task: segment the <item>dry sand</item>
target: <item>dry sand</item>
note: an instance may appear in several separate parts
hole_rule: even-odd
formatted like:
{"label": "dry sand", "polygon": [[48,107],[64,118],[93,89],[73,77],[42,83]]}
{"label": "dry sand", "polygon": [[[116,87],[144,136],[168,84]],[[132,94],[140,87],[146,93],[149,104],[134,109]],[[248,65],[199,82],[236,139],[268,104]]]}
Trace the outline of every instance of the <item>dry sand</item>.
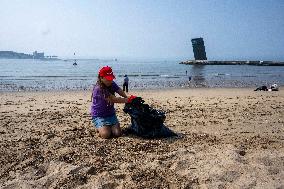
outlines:
{"label": "dry sand", "polygon": [[[284,188],[284,91],[272,92],[255,92],[251,89],[181,89],[179,90],[144,91],[136,91],[132,93],[144,98],[146,102],[156,108],[167,112],[166,125],[180,135],[176,138],[152,140],[144,139],[133,136],[124,136],[115,139],[105,140],[98,138],[90,120],[89,112],[91,91],[63,92],[34,92],[0,93],[0,131],[1,137],[0,168],[0,188],[144,188]],[[116,105],[119,119],[124,129],[130,124],[130,117],[122,112],[123,104]]]}

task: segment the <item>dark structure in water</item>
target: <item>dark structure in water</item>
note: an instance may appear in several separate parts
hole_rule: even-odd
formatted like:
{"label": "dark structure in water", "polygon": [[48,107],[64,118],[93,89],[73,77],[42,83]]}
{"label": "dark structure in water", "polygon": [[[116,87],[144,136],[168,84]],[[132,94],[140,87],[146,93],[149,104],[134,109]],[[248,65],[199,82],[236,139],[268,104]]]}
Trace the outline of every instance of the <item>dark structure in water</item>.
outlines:
{"label": "dark structure in water", "polygon": [[193,50],[194,56],[196,61],[197,60],[207,60],[205,48],[203,38],[193,38],[195,39],[191,39]]}

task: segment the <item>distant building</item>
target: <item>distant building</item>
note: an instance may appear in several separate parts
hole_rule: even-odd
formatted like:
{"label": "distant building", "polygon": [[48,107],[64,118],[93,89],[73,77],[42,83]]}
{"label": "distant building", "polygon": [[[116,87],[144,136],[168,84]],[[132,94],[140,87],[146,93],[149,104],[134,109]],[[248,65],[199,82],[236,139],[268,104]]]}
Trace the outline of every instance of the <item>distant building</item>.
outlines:
{"label": "distant building", "polygon": [[34,53],[33,51],[33,58],[36,59],[44,59],[45,57],[44,56],[44,52],[40,53],[39,54],[36,50]]}
{"label": "distant building", "polygon": [[29,54],[19,53],[12,51],[0,51],[0,58],[9,59],[31,59],[32,57],[33,56]]}
{"label": "distant building", "polygon": [[193,50],[195,60],[207,60],[205,48],[203,38],[193,38],[195,39],[191,39]]}
{"label": "distant building", "polygon": [[12,51],[0,51],[0,59],[32,59],[49,60],[60,60],[57,58],[59,57],[54,55],[52,56],[46,56],[45,58],[44,53],[45,52],[39,53],[37,51],[33,52],[32,56],[31,54],[20,53]]}

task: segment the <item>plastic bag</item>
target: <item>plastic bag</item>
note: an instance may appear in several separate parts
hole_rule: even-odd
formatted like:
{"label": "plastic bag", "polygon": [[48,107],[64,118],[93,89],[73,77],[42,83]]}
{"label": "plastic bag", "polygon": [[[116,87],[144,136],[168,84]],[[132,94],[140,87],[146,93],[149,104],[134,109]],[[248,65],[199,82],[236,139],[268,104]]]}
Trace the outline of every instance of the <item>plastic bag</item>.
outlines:
{"label": "plastic bag", "polygon": [[253,91],[268,91],[268,90],[267,86],[262,86],[257,88]]}
{"label": "plastic bag", "polygon": [[161,138],[168,137],[177,136],[176,134],[164,125],[164,122],[166,117],[164,112],[151,108],[148,104],[144,104],[144,99],[143,101],[141,97],[136,97],[131,103],[127,103],[125,106],[123,110],[124,112],[130,115],[131,119],[131,124],[127,131],[129,131],[134,134],[138,136],[140,136],[144,138]]}

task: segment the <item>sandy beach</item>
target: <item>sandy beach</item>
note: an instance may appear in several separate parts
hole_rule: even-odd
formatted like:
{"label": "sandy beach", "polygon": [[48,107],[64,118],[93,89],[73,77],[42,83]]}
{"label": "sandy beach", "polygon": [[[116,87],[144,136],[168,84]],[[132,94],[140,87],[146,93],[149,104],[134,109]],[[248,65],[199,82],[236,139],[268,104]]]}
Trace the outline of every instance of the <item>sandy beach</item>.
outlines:
{"label": "sandy beach", "polygon": [[[131,93],[142,97],[150,106],[166,111],[166,125],[178,134],[176,138],[148,140],[131,135],[124,135],[119,138],[105,140],[98,137],[92,124],[90,115],[91,91],[53,92],[10,92],[0,93],[0,137],[0,188],[86,188],[217,188],[284,188],[284,90],[269,92],[260,91],[256,92],[251,88],[233,89],[213,88],[211,89],[186,89],[135,91]],[[118,104],[116,108],[122,128],[126,128],[130,123],[130,117],[122,111],[124,104]]]}

